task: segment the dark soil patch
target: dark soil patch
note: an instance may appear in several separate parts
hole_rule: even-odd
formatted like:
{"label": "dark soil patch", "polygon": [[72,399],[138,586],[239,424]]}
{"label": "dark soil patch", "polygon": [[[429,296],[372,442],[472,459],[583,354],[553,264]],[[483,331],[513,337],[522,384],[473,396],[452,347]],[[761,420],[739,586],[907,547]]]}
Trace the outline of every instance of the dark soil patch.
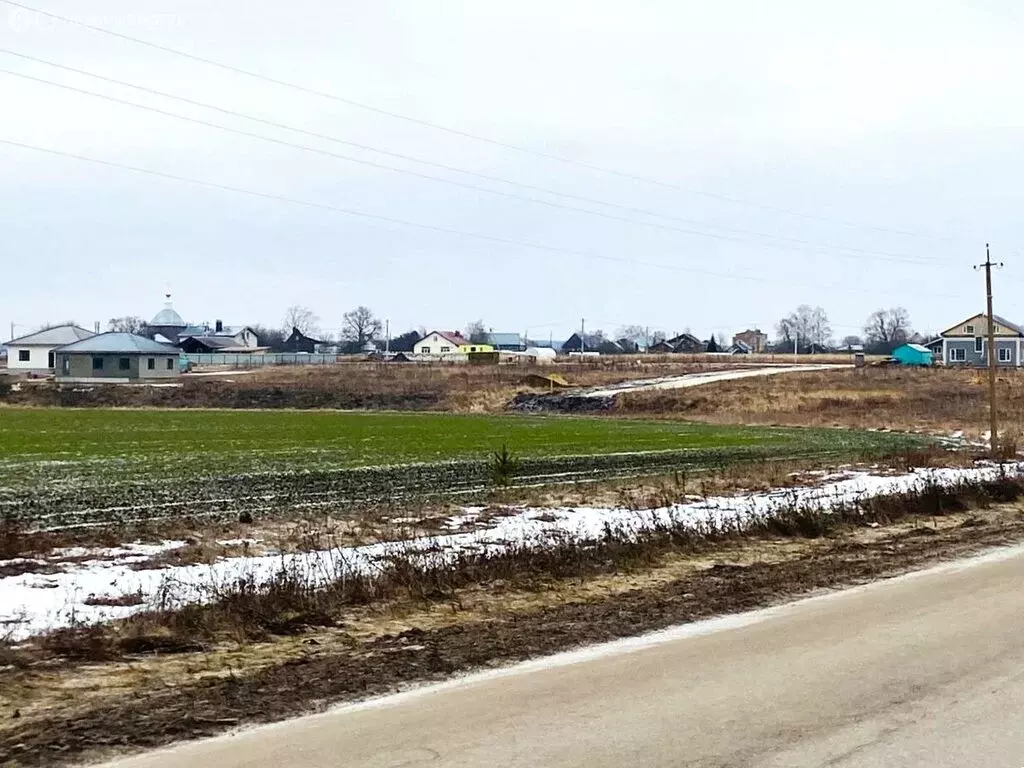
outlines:
{"label": "dark soil patch", "polygon": [[469,621],[449,627],[412,630],[343,647],[310,645],[307,655],[246,674],[194,679],[170,688],[163,685],[44,714],[0,732],[0,763],[14,767],[63,765],[114,750],[153,748],[179,740],[214,735],[237,724],[271,722],[322,709],[335,703],[391,692],[408,683],[436,681],[461,672],[510,663],[583,645],[607,641],[719,615],[753,609],[821,589],[861,583],[1024,538],[1024,521],[1016,519],[982,526],[954,527],[925,536],[913,532],[866,543],[848,539],[833,540],[803,556],[779,563],[723,564],[649,590],[636,590],[608,598],[564,604],[524,613],[497,614],[486,621]]}

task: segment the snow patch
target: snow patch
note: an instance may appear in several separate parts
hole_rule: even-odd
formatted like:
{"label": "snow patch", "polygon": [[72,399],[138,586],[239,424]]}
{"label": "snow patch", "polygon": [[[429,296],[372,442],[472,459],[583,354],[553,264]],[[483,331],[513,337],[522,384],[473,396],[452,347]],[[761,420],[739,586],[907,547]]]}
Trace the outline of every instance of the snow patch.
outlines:
{"label": "snow patch", "polygon": [[[65,572],[54,574],[23,574],[0,579],[0,625],[17,640],[51,629],[81,622],[105,621],[130,615],[148,606],[86,606],[89,596],[114,596],[139,593],[151,599],[170,581],[174,584],[173,594],[183,603],[208,600],[212,587],[246,576],[264,582],[283,568],[298,568],[312,579],[326,581],[341,571],[374,572],[383,558],[400,552],[446,558],[465,551],[499,551],[510,544],[539,543],[560,538],[593,539],[601,536],[608,526],[639,532],[665,525],[686,523],[742,526],[747,521],[791,506],[824,509],[870,497],[920,489],[931,483],[949,485],[957,482],[995,479],[1002,470],[1012,475],[1020,475],[1024,464],[1011,464],[1002,469],[992,465],[969,468],[922,469],[901,475],[880,476],[853,471],[819,485],[704,499],[660,508],[640,510],[599,507],[515,508],[511,515],[492,518],[487,528],[471,532],[425,536],[403,541],[289,554],[261,555],[223,558],[214,563],[176,566],[158,570],[132,570],[131,563],[184,542],[165,542],[159,545],[130,545],[110,550],[84,550],[93,553],[114,553],[114,557],[67,564]],[[469,507],[448,523],[455,529],[476,522],[483,510]]]}

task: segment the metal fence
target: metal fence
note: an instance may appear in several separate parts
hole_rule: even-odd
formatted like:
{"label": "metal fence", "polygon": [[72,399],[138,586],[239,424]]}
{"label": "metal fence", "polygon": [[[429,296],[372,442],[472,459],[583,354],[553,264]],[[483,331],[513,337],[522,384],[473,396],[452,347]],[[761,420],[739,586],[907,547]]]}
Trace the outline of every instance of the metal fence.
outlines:
{"label": "metal fence", "polygon": [[224,366],[242,369],[281,365],[324,365],[338,362],[340,356],[333,354],[266,353],[253,354],[239,353],[182,353],[181,357],[190,364],[197,366]]}

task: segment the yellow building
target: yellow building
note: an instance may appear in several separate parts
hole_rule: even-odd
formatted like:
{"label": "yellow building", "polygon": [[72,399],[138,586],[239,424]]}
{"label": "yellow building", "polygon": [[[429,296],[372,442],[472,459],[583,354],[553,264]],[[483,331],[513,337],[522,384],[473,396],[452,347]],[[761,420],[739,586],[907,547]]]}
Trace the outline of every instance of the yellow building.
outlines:
{"label": "yellow building", "polygon": [[447,357],[457,355],[466,355],[477,352],[489,352],[494,350],[492,345],[472,342],[457,332],[433,331],[424,336],[414,345],[413,354],[437,357]]}

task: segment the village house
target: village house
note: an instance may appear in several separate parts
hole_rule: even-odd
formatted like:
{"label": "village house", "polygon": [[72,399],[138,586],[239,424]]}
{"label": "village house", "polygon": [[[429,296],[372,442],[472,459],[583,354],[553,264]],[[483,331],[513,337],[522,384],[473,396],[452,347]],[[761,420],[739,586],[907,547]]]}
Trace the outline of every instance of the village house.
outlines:
{"label": "village house", "polygon": [[184,352],[193,353],[221,352],[226,353],[242,352],[249,353],[261,351],[258,337],[254,330],[247,326],[230,327],[217,320],[212,328],[208,326],[192,326],[184,328],[178,335],[178,344]]}
{"label": "village house", "polygon": [[658,343],[652,346],[649,351],[657,353],[668,353],[699,354],[707,351],[707,343],[702,341],[691,333],[683,333]]}
{"label": "village house", "polygon": [[764,352],[768,344],[768,336],[759,329],[748,329],[733,336],[732,342],[735,347],[743,346],[751,353],[759,354]]}
{"label": "village house", "polygon": [[139,381],[176,379],[180,376],[179,350],[172,346],[130,333],[111,332],[96,335],[55,349],[56,381],[68,383],[88,382],[105,383],[129,383]]}
{"label": "village house", "polygon": [[297,327],[293,327],[291,333],[288,337],[282,344],[282,351],[289,353],[306,353],[313,354],[326,343],[323,341],[307,336],[300,331]]}
{"label": "village house", "polygon": [[526,338],[517,333],[496,333],[492,332],[488,334],[488,342],[494,350],[505,351],[521,352],[526,350],[528,345]]}
{"label": "village house", "polygon": [[492,344],[474,343],[457,332],[433,331],[424,336],[414,344],[413,351],[415,355],[438,357],[450,357],[479,352],[490,352],[495,350]]}
{"label": "village house", "polygon": [[148,325],[150,335],[157,342],[177,345],[186,353],[243,352],[249,353],[262,351],[258,337],[254,330],[248,326],[228,327],[220,320],[215,321],[212,327],[207,324],[189,325],[174,308],[168,292],[164,307]]}
{"label": "village house", "polygon": [[8,352],[7,359],[8,370],[25,373],[45,375],[54,372],[55,362],[54,350],[65,345],[95,336],[93,332],[75,325],[66,324],[49,328],[24,336],[10,340],[4,345]]}
{"label": "village house", "polygon": [[[929,349],[940,354],[940,358],[946,365],[984,366],[988,365],[988,318],[986,314],[979,313],[943,331],[937,340],[927,345]],[[1020,366],[1024,360],[1024,329],[1017,325],[995,314],[993,321],[996,350],[996,363],[1000,366]]]}

